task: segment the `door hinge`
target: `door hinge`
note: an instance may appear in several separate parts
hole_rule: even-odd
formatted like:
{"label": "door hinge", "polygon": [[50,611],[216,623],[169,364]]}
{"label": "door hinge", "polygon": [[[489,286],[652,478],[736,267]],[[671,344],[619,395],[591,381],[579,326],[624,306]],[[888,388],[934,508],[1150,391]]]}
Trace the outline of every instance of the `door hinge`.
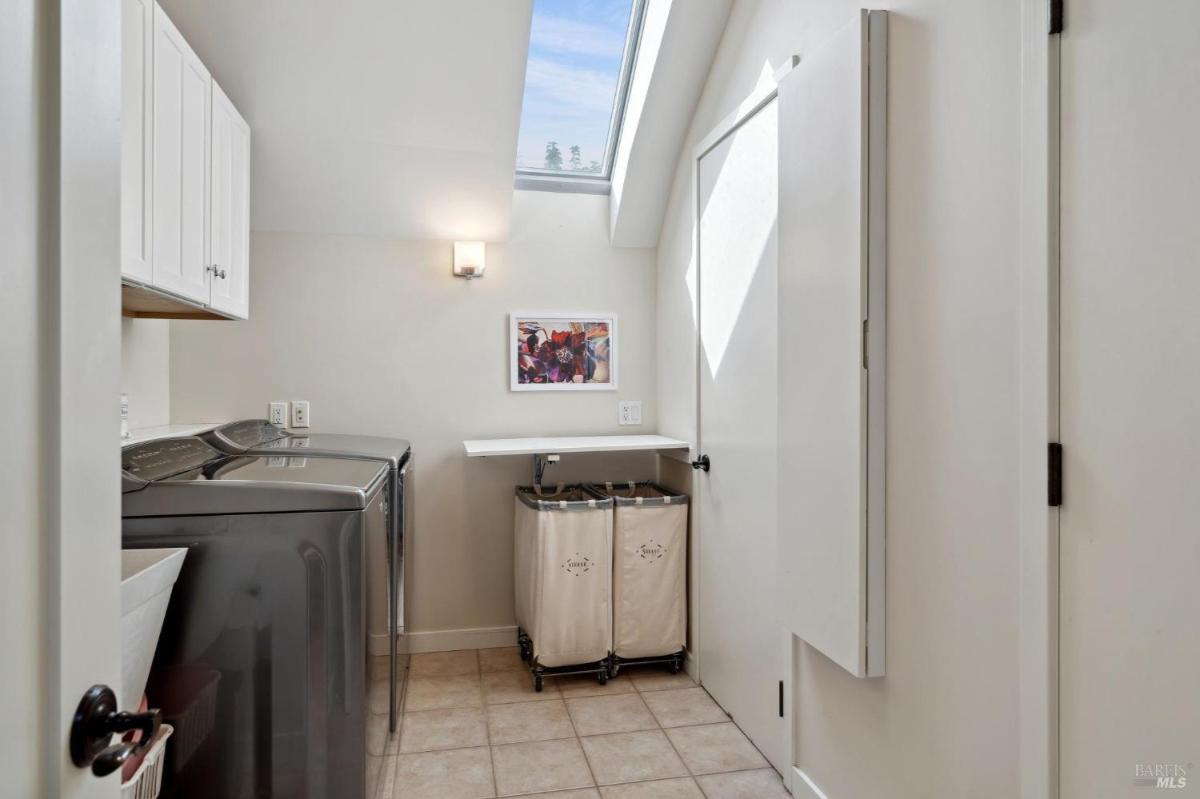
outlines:
{"label": "door hinge", "polygon": [[1062,34],[1064,27],[1064,6],[1065,0],[1049,0],[1049,35]]}
{"label": "door hinge", "polygon": [[781,679],[778,684],[778,714],[780,718],[784,718],[784,683]]}
{"label": "door hinge", "polygon": [[1063,484],[1062,467],[1063,449],[1061,443],[1051,442],[1048,446],[1048,503],[1050,507],[1061,507],[1063,500]]}
{"label": "door hinge", "polygon": [[869,368],[868,361],[868,346],[869,320],[864,319],[862,322],[862,333],[861,337],[862,345],[862,367],[865,371]]}

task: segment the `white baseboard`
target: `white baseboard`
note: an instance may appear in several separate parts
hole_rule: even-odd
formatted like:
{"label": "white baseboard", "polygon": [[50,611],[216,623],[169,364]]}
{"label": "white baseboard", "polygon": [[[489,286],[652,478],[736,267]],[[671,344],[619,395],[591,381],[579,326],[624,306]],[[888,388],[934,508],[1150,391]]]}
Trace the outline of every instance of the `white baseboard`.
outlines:
{"label": "white baseboard", "polygon": [[[516,646],[517,641],[516,634],[517,626],[510,626],[486,628],[473,628],[410,632],[400,635],[398,648],[401,653],[417,653]],[[386,634],[369,636],[368,650],[371,655],[385,655],[388,651]]]}
{"label": "white baseboard", "polygon": [[794,778],[792,781],[792,789],[793,799],[829,799],[827,796],[807,774],[797,767],[793,767]]}

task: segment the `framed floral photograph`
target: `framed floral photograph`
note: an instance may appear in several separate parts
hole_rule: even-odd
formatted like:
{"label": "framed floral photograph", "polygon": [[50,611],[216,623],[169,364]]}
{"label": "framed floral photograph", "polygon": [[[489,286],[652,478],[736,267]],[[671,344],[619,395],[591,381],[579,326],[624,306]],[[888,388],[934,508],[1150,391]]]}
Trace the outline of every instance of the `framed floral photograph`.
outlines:
{"label": "framed floral photograph", "polygon": [[580,315],[533,313],[512,313],[510,317],[510,361],[511,391],[576,390],[617,390],[617,320],[615,315]]}

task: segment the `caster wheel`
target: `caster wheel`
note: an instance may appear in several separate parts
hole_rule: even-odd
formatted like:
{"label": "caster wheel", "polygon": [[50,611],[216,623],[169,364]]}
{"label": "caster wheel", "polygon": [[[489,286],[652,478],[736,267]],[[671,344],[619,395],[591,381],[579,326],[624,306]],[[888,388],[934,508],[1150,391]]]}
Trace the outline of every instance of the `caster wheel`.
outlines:
{"label": "caster wheel", "polygon": [[531,660],[532,654],[531,647],[523,641],[520,646],[520,656],[523,661],[527,662]]}
{"label": "caster wheel", "polygon": [[534,690],[539,693],[543,692],[544,684],[543,677],[539,675],[534,677]]}
{"label": "caster wheel", "polygon": [[607,682],[609,677],[607,669],[597,672],[597,680],[600,685],[605,685]]}
{"label": "caster wheel", "polygon": [[670,663],[670,674],[678,674],[681,670],[681,663],[677,660],[675,660]]}

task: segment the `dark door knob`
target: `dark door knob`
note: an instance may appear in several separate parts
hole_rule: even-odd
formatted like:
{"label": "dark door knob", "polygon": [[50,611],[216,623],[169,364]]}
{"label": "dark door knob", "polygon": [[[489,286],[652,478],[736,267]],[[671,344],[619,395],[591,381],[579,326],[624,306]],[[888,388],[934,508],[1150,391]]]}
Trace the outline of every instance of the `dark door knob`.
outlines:
{"label": "dark door knob", "polygon": [[[117,700],[113,691],[107,685],[93,685],[85,694],[76,710],[70,733],[69,747],[72,760],[79,767],[89,767],[96,776],[105,776],[117,770],[134,755],[143,752],[152,744],[161,724],[161,710],[153,709],[141,714],[117,711]],[[138,743],[124,742],[110,745],[111,737],[114,733],[123,733],[132,730],[141,730],[142,738]]]}
{"label": "dark door knob", "polygon": [[699,459],[691,463],[692,468],[696,470],[702,470],[706,472],[710,471],[711,464],[710,457],[706,454],[702,454]]}

